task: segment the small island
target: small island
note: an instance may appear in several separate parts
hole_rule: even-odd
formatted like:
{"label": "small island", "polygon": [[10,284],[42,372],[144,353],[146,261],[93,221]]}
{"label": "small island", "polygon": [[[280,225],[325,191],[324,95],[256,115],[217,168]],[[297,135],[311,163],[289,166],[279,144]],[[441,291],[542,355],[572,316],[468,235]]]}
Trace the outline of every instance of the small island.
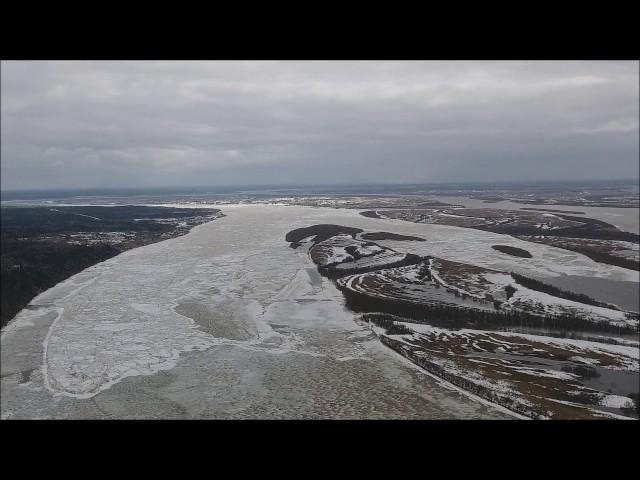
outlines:
{"label": "small island", "polygon": [[513,256],[524,258],[532,258],[531,253],[526,250],[520,248],[504,245],[493,245],[492,248],[500,252]]}
{"label": "small island", "polygon": [[373,232],[371,233],[365,233],[361,234],[360,238],[367,240],[382,240],[405,241],[419,241],[423,242],[426,241],[423,237],[403,235],[389,232]]}

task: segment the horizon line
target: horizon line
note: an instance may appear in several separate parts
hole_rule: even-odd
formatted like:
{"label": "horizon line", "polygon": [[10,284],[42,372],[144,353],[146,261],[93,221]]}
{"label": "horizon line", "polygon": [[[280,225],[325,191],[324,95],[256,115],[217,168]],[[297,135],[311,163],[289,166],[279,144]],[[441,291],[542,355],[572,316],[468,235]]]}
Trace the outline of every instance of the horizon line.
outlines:
{"label": "horizon line", "polygon": [[130,186],[103,186],[81,187],[48,187],[0,188],[1,192],[40,191],[81,191],[104,190],[146,190],[169,189],[176,190],[181,189],[215,189],[222,188],[229,189],[252,188],[305,188],[334,187],[399,186],[435,186],[458,185],[507,185],[530,184],[565,183],[579,184],[583,183],[606,182],[616,182],[639,183],[640,177],[630,178],[582,179],[524,180],[449,181],[435,182],[394,182],[390,183],[374,182],[344,183],[320,183],[314,184],[292,183],[240,184],[218,185],[184,185]]}

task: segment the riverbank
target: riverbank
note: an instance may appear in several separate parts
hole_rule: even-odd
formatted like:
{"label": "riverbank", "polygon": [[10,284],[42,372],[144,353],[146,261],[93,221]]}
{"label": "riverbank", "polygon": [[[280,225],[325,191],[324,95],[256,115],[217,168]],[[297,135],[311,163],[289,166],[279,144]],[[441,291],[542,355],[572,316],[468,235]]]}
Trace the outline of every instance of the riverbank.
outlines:
{"label": "riverbank", "polygon": [[54,208],[42,207],[3,207],[0,212],[2,219],[2,237],[0,271],[2,286],[0,294],[0,326],[4,327],[39,294],[91,266],[97,264],[129,250],[186,234],[195,226],[218,218],[222,215],[219,209],[181,209],[162,207],[121,206],[117,207],[58,207]]}

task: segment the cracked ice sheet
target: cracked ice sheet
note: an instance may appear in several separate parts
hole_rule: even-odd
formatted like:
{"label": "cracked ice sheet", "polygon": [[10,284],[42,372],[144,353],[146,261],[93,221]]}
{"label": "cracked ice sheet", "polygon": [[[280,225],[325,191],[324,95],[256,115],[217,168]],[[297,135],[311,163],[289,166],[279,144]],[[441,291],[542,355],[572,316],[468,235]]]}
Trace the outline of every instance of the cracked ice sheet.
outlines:
{"label": "cracked ice sheet", "polygon": [[[44,359],[45,385],[53,392],[79,398],[89,398],[128,376],[147,375],[174,367],[181,352],[206,349],[220,343],[256,345],[276,353],[291,350],[296,343],[294,335],[286,337],[274,331],[262,317],[265,312],[260,300],[265,301],[290,280],[287,270],[292,261],[269,258],[269,252],[274,246],[253,250],[248,246],[240,247],[241,252],[202,258],[199,249],[190,248],[184,241],[176,244],[161,243],[150,246],[138,258],[133,250],[122,255],[119,262],[95,278],[85,287],[69,296],[61,307],[45,341]],[[234,342],[206,334],[189,318],[175,312],[174,308],[181,302],[188,299],[206,301],[208,296],[213,306],[234,300],[234,316],[244,314],[251,324],[252,338],[246,342]],[[239,245],[230,241],[228,245],[233,249]],[[211,295],[202,294],[212,289]],[[284,250],[286,245],[281,242],[280,247]]]}
{"label": "cracked ice sheet", "polygon": [[[296,328],[313,329],[320,318],[324,327],[330,326],[335,318],[353,328],[351,315],[343,315],[342,297],[336,289],[310,285],[307,256],[297,254],[287,247],[283,236],[289,229],[307,224],[304,216],[287,209],[289,219],[265,235],[261,209],[253,208],[250,223],[235,216],[208,225],[205,230],[196,227],[188,237],[182,237],[129,251],[107,262],[92,267],[64,282],[43,296],[54,300],[50,307],[57,315],[43,343],[43,367],[44,385],[53,393],[81,399],[90,398],[127,377],[152,374],[173,368],[182,353],[223,344],[278,354],[294,351],[311,355],[328,355],[336,359],[357,358],[361,350],[350,345],[336,351],[304,342],[293,332],[279,333],[269,323],[295,323]],[[249,340],[239,341],[207,334],[189,317],[176,312],[176,306],[190,301],[204,305],[211,311],[224,311],[226,323],[241,323],[250,336]],[[10,326],[8,330],[30,325],[29,312],[23,311]],[[327,211],[320,210],[315,216],[325,217]]]}
{"label": "cracked ice sheet", "polygon": [[122,254],[112,267],[104,271],[84,288],[71,294],[61,305],[58,317],[53,323],[45,340],[44,353],[45,384],[52,392],[80,398],[89,398],[126,377],[136,375],[147,375],[172,368],[177,360],[180,352],[205,349],[212,345],[212,338],[196,328],[193,322],[172,311],[180,294],[175,285],[176,273],[181,271],[181,256],[178,250],[175,255],[170,255],[166,244],[151,245],[144,256],[133,250]]}

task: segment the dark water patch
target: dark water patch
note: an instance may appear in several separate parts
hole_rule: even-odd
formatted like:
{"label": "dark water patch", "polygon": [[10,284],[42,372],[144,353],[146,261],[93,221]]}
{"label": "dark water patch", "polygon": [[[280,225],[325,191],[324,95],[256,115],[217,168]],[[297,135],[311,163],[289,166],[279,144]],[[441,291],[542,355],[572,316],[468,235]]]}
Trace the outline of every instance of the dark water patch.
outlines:
{"label": "dark water patch", "polygon": [[519,248],[506,245],[492,245],[493,249],[502,253],[522,258],[532,258],[532,254],[526,250]]}
{"label": "dark water patch", "polygon": [[542,282],[538,280],[521,275],[511,271],[511,275],[517,283],[527,288],[549,294],[556,297],[594,306],[618,310],[617,306],[598,301],[584,294],[561,289],[552,285]]}
{"label": "dark water patch", "polygon": [[382,218],[374,211],[363,211],[365,212],[360,212],[360,215],[370,218],[375,218],[377,219]]}
{"label": "dark water patch", "polygon": [[593,366],[581,365],[575,366],[562,366],[561,369],[562,371],[574,374],[585,379],[596,378],[600,376],[598,372]]}
{"label": "dark water patch", "polygon": [[530,208],[525,207],[520,209],[523,210],[536,211],[553,212],[558,213],[577,214],[584,215],[587,213],[585,212],[578,211],[564,210],[553,209],[537,208]]}
{"label": "dark water patch", "polygon": [[640,382],[640,372],[635,372],[607,369],[596,365],[594,369],[597,374],[596,376],[580,377],[585,386],[600,391],[627,397],[634,394],[638,395]]}
{"label": "dark water patch", "polygon": [[29,382],[32,373],[35,369],[36,368],[32,368],[20,372],[21,376],[21,379],[19,380],[19,384],[23,384]]}
{"label": "dark water patch", "polygon": [[244,319],[236,316],[232,310],[228,310],[224,308],[220,308],[214,311],[199,303],[186,302],[180,304],[173,309],[176,313],[192,319],[204,332],[217,338],[225,338],[233,340],[247,340],[253,337],[250,327]]}
{"label": "dark water patch", "polygon": [[308,275],[311,285],[315,287],[316,286],[321,286],[322,284],[322,278],[318,271],[314,267],[310,267],[305,269]]}
{"label": "dark water patch", "polygon": [[290,330],[290,326],[282,324],[273,323],[269,323],[270,327],[275,331],[279,333],[288,333]]}
{"label": "dark water patch", "polygon": [[594,365],[590,366],[571,361],[556,360],[526,355],[514,355],[506,353],[490,352],[475,352],[468,356],[503,360],[518,364],[526,364],[528,368],[536,368],[545,369],[576,374],[580,383],[589,388],[606,393],[623,396],[638,393],[640,382],[640,373],[632,371],[620,370],[615,370]]}
{"label": "dark water patch", "polygon": [[563,275],[558,277],[544,277],[544,282],[560,288],[587,295],[601,301],[614,304],[624,309],[636,312],[640,312],[640,286],[637,282],[613,280],[609,279],[594,277],[587,277],[575,275]]}

